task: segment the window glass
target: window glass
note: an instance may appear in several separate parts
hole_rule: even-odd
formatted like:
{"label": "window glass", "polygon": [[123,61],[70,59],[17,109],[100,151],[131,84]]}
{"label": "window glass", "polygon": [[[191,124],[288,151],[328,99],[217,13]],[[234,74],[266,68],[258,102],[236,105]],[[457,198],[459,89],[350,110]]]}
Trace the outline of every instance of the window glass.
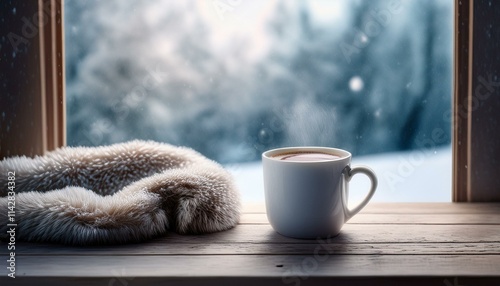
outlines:
{"label": "window glass", "polygon": [[[380,186],[373,200],[386,201],[451,201],[451,154],[450,139],[453,1],[389,0],[341,1],[321,0],[301,1],[269,0],[157,1],[91,0],[85,1],[65,0],[65,38],[66,44],[68,145],[94,146],[136,139],[148,139],[188,146],[225,165],[235,174],[245,200],[263,200],[260,156],[263,151],[276,147],[313,145],[343,148],[354,154],[353,164],[367,164],[377,172]],[[361,196],[368,181],[357,177],[352,187],[354,200]]]}

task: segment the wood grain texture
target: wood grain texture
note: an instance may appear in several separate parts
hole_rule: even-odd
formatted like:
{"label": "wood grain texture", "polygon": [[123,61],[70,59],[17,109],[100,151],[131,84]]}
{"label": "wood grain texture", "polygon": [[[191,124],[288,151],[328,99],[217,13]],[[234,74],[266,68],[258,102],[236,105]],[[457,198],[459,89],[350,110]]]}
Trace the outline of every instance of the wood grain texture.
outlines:
{"label": "wood grain texture", "polygon": [[[287,285],[465,285],[500,285],[500,204],[451,204],[373,204],[346,224],[337,237],[325,239],[301,240],[284,237],[274,231],[267,220],[263,205],[246,206],[240,224],[230,231],[201,235],[180,235],[171,233],[145,243],[102,247],[79,247],[17,242],[16,247],[17,280],[7,280],[7,268],[0,268],[0,285],[167,285]],[[0,260],[5,261],[7,257],[7,246],[3,242],[0,246]]]}
{"label": "wood grain texture", "polygon": [[[421,225],[417,227],[413,225],[398,225],[346,224],[337,237],[314,240],[304,240],[285,237],[275,232],[270,225],[240,225],[230,230],[216,233],[199,235],[181,235],[174,233],[170,233],[165,236],[143,244],[131,245],[131,247],[140,247],[152,243],[174,247],[178,244],[192,244],[209,246],[215,244],[290,244],[295,245],[316,243],[320,241],[327,241],[328,243],[347,244],[403,243],[500,243],[500,226],[476,225]],[[38,244],[26,244],[19,241],[17,250],[22,250],[24,245],[31,245],[32,248],[42,247]],[[53,248],[67,248],[67,246],[43,244],[47,250]],[[124,246],[102,248],[104,249],[119,249]],[[7,253],[6,247],[1,247],[1,253]]]}
{"label": "wood grain texture", "polygon": [[[76,278],[81,276],[92,277],[187,277],[197,276],[206,277],[293,277],[305,275],[322,277],[326,276],[343,277],[371,277],[390,276],[394,277],[411,275],[418,276],[498,276],[500,272],[500,255],[316,255],[210,255],[188,256],[183,255],[175,256],[32,256],[28,257],[20,256],[18,260],[19,269],[18,275],[21,280],[23,276]],[[5,268],[0,268],[0,277],[5,277],[7,273]]]}
{"label": "wood grain texture", "polygon": [[[378,214],[360,213],[347,222],[349,224],[471,224],[480,225],[484,224],[491,225],[500,225],[500,213],[492,214],[441,214],[437,215],[433,214]],[[240,224],[269,224],[266,213],[248,213],[241,216]]]}
{"label": "wood grain texture", "polygon": [[313,241],[309,243],[294,244],[262,243],[209,243],[166,243],[160,239],[149,243],[111,247],[55,247],[49,244],[20,244],[16,252],[16,256],[36,256],[40,255],[51,256],[135,256],[158,255],[273,255],[303,255],[314,254],[315,252],[342,255],[352,254],[357,255],[417,255],[438,254],[445,255],[451,253],[465,255],[500,255],[500,243],[383,243],[364,243],[360,244],[338,243],[326,243],[325,240]]}
{"label": "wood grain texture", "polygon": [[[500,203],[369,203],[359,214],[500,214]],[[250,203],[243,205],[242,212],[245,213],[266,213],[265,207],[265,203]]]}
{"label": "wood grain texture", "polygon": [[376,286],[380,285],[387,286],[477,286],[499,286],[499,280],[494,277],[478,277],[456,276],[455,277],[443,276],[405,277],[324,277],[310,276],[297,279],[284,281],[279,277],[218,277],[214,278],[186,277],[106,277],[97,278],[91,277],[67,278],[64,279],[51,277],[25,277],[13,281],[0,276],[0,284],[9,283],[5,285],[17,286],[24,285],[28,286],[39,285],[64,286],[101,286],[105,285],[114,286],[156,285],[160,286],[167,285],[183,286],[190,285],[217,286],[274,286],[278,285],[319,286],[345,285],[354,286]]}

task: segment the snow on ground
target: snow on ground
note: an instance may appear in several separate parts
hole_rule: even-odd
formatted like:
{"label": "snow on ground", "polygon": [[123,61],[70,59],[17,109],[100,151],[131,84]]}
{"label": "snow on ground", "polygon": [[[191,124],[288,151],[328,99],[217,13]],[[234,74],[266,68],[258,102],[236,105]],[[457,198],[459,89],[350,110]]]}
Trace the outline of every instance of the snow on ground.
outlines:
{"label": "snow on ground", "polygon": [[[383,202],[451,202],[451,173],[452,169],[451,152],[451,146],[432,150],[415,150],[407,152],[397,152],[355,157],[352,162],[351,166],[362,165],[368,166],[374,170],[378,178],[378,187],[372,201]],[[262,167],[260,162],[236,164],[226,166],[234,176],[241,193],[243,202],[264,202],[264,196]],[[369,187],[369,179],[360,174],[353,178],[350,185],[349,203],[351,207],[363,198]]]}

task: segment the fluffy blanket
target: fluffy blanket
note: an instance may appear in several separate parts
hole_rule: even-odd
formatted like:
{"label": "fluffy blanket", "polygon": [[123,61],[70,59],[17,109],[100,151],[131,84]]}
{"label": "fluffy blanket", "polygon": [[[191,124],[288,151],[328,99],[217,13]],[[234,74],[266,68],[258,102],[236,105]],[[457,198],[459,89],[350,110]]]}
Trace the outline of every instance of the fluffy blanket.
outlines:
{"label": "fluffy blanket", "polygon": [[[182,234],[193,234],[215,232],[232,228],[238,222],[240,205],[238,193],[229,173],[218,164],[190,149],[148,141],[134,141],[103,147],[65,147],[34,158],[20,157],[7,158],[0,162],[0,239],[9,240],[8,209],[15,203],[16,240],[63,243],[72,245],[113,244],[144,241],[172,230]],[[9,182],[15,182],[15,201],[9,195]],[[15,176],[8,177],[8,172],[15,172]]]}

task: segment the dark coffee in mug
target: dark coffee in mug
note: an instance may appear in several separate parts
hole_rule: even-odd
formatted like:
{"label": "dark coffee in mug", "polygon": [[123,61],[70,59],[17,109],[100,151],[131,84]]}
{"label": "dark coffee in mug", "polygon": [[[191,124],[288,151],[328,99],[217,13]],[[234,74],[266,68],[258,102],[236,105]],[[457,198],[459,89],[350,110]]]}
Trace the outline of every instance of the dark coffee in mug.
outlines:
{"label": "dark coffee in mug", "polygon": [[316,152],[295,152],[293,153],[289,153],[279,154],[272,157],[279,160],[288,161],[307,162],[328,161],[338,159],[342,157],[335,155],[326,153]]}

